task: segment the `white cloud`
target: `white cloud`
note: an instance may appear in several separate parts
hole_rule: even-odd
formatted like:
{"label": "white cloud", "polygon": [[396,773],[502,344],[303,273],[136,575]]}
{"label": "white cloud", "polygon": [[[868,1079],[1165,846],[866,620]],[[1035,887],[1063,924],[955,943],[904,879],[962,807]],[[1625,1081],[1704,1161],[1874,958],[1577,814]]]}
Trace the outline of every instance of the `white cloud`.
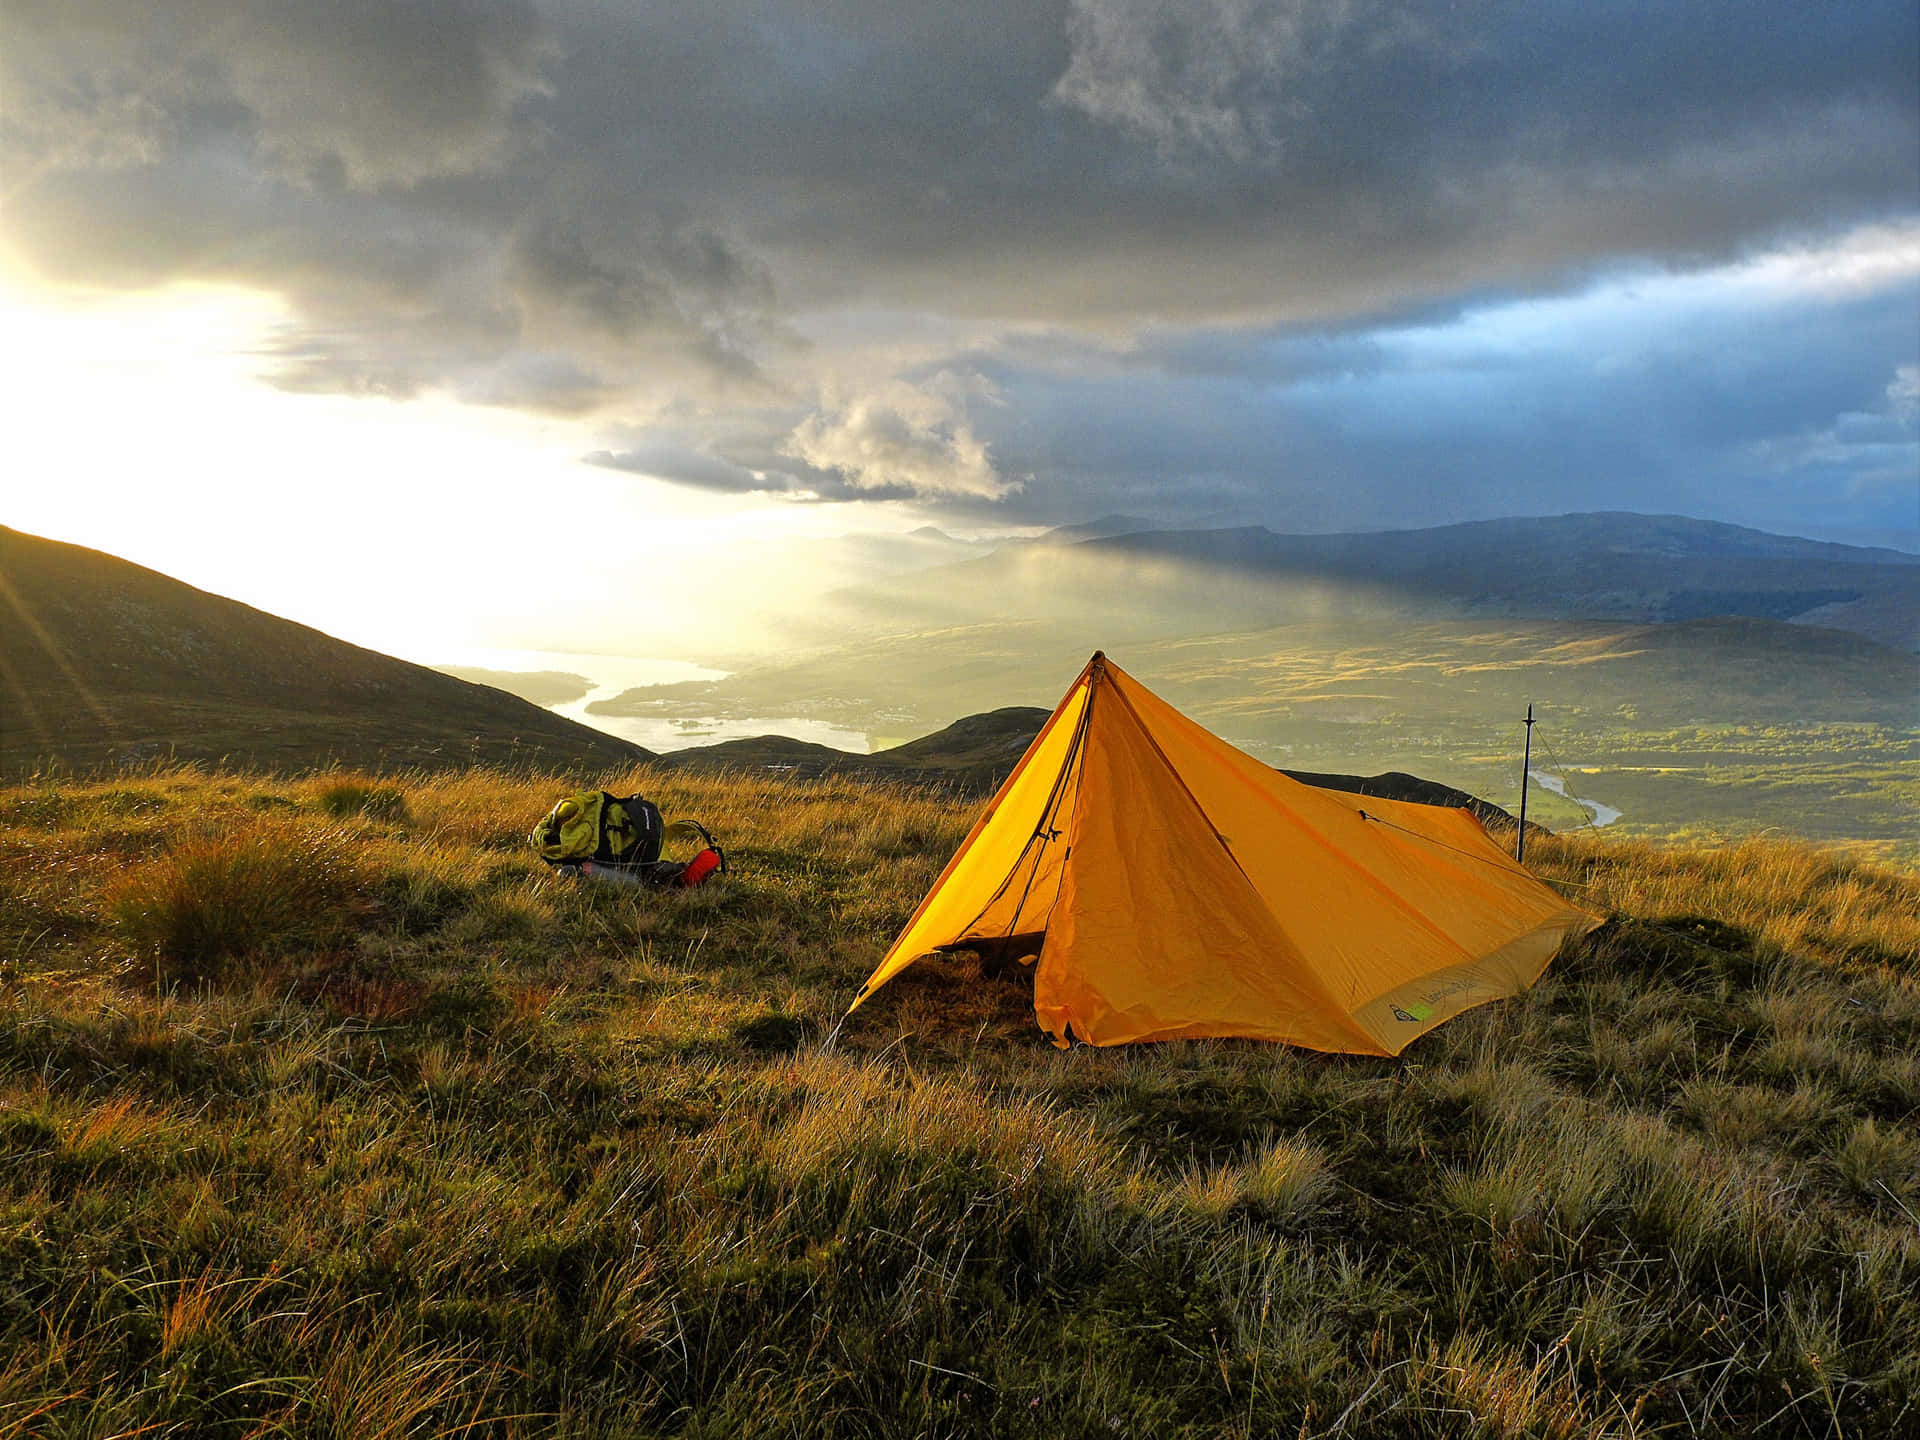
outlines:
{"label": "white cloud", "polygon": [[1007,479],[997,471],[986,443],[976,436],[956,397],[967,389],[964,384],[940,377],[931,391],[895,380],[810,415],[791,433],[783,452],[818,469],[835,471],[857,490],[904,490],[917,495],[999,499],[1022,488],[1020,481]]}
{"label": "white cloud", "polygon": [[1888,384],[1886,393],[1891,414],[1904,425],[1912,426],[1920,421],[1920,365],[1903,365],[1897,368],[1894,379]]}

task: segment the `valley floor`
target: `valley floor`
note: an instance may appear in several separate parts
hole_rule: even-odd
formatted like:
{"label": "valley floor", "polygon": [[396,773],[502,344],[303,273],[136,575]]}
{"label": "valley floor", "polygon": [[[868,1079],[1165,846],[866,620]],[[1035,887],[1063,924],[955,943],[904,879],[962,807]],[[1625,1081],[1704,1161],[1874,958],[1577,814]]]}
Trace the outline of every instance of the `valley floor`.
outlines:
{"label": "valley floor", "polygon": [[[1622,835],[1715,842],[1765,831],[1853,847],[1880,860],[1920,866],[1920,657],[1801,627],[1721,620],[1644,628],[1571,621],[1347,617],[1338,621],[1157,638],[1114,638],[1118,624],[966,624],[939,631],[878,633],[740,669],[719,682],[631,690],[620,703],[597,703],[584,718],[601,725],[787,714],[872,735],[920,735],[974,711],[1017,703],[1052,708],[1096,644],[1184,713],[1266,762],[1284,768],[1355,774],[1400,770],[1460,788],[1510,810],[1518,805],[1525,713],[1536,709],[1534,767],[1577,797],[1619,812]],[[1528,802],[1551,828],[1574,828],[1592,811],[1537,787]]]}
{"label": "valley floor", "polygon": [[569,781],[484,769],[386,780],[181,772],[0,790],[0,1435],[1387,1436],[1907,1435],[1920,1422],[1920,886],[1911,876],[1782,841],[1665,849],[1606,830],[1533,846],[1538,873],[1615,919],[1557,961],[1526,998],[1469,1011],[1389,1061],[1217,1042],[1053,1051],[1016,979],[984,977],[972,962],[921,963],[824,1039],[970,823],[976,806],[897,787],[639,772],[607,780],[717,829],[736,873],[687,895],[578,887],[545,871],[523,837]]}

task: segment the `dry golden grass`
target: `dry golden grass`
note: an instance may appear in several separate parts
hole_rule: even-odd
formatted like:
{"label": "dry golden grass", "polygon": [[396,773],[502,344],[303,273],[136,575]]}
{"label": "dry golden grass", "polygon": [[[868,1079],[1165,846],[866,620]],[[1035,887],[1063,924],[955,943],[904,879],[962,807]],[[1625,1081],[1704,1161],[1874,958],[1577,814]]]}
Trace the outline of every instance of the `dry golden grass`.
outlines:
{"label": "dry golden grass", "polygon": [[261,815],[217,825],[204,822],[182,830],[160,853],[129,866],[105,885],[102,906],[139,956],[152,962],[163,981],[190,983],[218,978],[231,964],[303,941],[318,941],[345,925],[348,909],[365,885],[364,869],[344,836],[330,828]]}
{"label": "dry golden grass", "polygon": [[[976,805],[895,787],[634,772],[600,779],[715,827],[737,873],[698,892],[667,896],[570,884],[537,864],[523,835],[572,780],[486,771],[392,778],[158,772],[115,783],[0,791],[0,1436],[19,1435],[1541,1435],[1900,1434],[1919,1420],[1920,1370],[1920,888],[1911,877],[1776,841],[1694,851],[1571,836],[1534,849],[1541,872],[1617,916],[1520,999],[1467,1012],[1391,1062],[1221,1041],[1057,1053],[1036,1029],[1022,972],[990,979],[969,959],[917,965],[820,1044],[975,815]],[[333,848],[335,880],[306,892],[273,867],[305,842]],[[153,966],[176,934],[199,983]],[[255,919],[256,889],[303,899]]]}
{"label": "dry golden grass", "polygon": [[1832,961],[1890,965],[1912,973],[1920,969],[1920,887],[1912,874],[1782,839],[1750,838],[1710,849],[1665,847],[1649,842],[1617,841],[1590,831],[1549,838],[1529,849],[1529,863],[1545,877],[1562,882],[1572,896],[1602,908],[1642,918],[1702,916],[1743,928],[1764,945]]}

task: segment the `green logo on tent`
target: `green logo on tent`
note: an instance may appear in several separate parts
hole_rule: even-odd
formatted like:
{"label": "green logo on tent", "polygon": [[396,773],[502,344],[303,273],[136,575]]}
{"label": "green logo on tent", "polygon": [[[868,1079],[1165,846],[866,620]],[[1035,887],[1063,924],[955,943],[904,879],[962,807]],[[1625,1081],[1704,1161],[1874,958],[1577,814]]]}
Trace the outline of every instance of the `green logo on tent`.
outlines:
{"label": "green logo on tent", "polygon": [[1416,1023],[1430,1018],[1433,1012],[1430,1007],[1415,1004],[1410,1012],[1396,1004],[1391,1007],[1393,1016],[1397,1020],[1408,1023]]}

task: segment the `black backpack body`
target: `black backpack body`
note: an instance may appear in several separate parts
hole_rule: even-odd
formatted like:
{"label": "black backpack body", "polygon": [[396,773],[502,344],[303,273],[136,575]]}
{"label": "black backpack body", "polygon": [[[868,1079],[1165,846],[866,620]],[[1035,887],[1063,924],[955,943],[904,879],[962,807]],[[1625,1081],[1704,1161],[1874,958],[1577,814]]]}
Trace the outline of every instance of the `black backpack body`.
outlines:
{"label": "black backpack body", "polygon": [[533,844],[543,859],[556,866],[577,866],[585,862],[630,867],[648,866],[658,861],[664,844],[665,824],[658,806],[641,796],[616,797],[603,790],[572,795],[558,802],[532,834]]}

